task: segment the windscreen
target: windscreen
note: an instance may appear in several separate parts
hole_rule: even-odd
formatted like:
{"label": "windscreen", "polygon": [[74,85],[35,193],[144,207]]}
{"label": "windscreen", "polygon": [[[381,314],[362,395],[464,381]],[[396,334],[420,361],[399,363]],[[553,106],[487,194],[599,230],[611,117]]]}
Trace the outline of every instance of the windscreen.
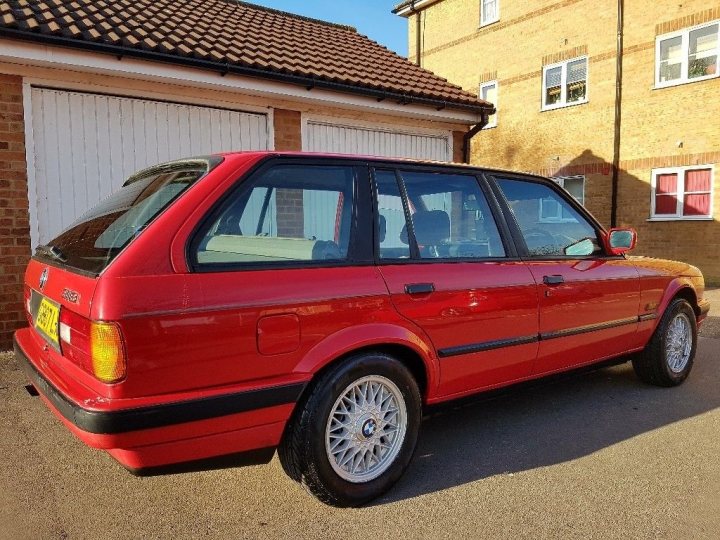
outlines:
{"label": "windscreen", "polygon": [[154,218],[208,171],[207,162],[188,162],[183,164],[174,164],[150,170],[146,173],[140,173],[128,180],[122,188],[87,212],[47,245],[38,247],[36,257],[51,259],[54,263],[98,275],[119,253],[151,223]]}

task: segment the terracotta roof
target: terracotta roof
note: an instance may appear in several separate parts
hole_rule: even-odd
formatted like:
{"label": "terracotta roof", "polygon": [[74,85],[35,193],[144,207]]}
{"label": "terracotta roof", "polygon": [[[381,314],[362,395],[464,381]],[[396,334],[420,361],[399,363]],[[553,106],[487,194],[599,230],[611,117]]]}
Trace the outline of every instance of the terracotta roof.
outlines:
{"label": "terracotta roof", "polygon": [[353,28],[299,16],[234,0],[0,0],[0,36],[36,41],[122,55],[134,56],[302,84],[308,88],[320,87],[396,100],[403,103],[415,102],[440,107],[458,108],[476,112],[491,109],[491,105],[431,72],[423,69],[359,33]]}

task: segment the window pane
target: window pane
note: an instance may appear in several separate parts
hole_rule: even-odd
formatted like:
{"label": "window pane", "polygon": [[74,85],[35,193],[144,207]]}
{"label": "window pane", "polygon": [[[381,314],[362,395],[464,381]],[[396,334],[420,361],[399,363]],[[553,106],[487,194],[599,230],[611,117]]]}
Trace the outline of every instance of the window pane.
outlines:
{"label": "window pane", "polygon": [[586,97],[587,61],[586,59],[582,59],[567,63],[567,86],[566,90],[568,103],[572,102],[583,101]]}
{"label": "window pane", "polygon": [[683,215],[688,216],[706,216],[710,214],[710,193],[705,194],[689,194],[685,196],[683,210]]}
{"label": "window pane", "polygon": [[375,175],[378,193],[378,231],[379,255],[381,259],[410,258],[410,249],[406,238],[400,238],[406,227],[406,220],[400,192],[394,171],[376,171]]}
{"label": "window pane", "polygon": [[685,192],[710,192],[711,188],[711,169],[701,169],[699,170],[688,170],[686,173]]}
{"label": "window pane", "polygon": [[677,215],[677,199],[676,195],[663,195],[660,194],[656,195],[655,208],[655,215]]}
{"label": "window pane", "polygon": [[678,36],[673,38],[667,39],[660,42],[660,82],[672,81],[681,78],[682,46],[682,37]]}
{"label": "window pane", "polygon": [[707,27],[694,30],[689,33],[688,78],[695,78],[715,74],[717,65],[718,25],[716,24]]}
{"label": "window pane", "polygon": [[561,98],[561,87],[562,67],[560,66],[546,70],[545,87],[545,105],[552,105],[560,102]]}
{"label": "window pane", "polygon": [[[596,232],[592,225],[555,191],[548,186],[539,183],[509,179],[498,179],[499,186],[506,198],[532,256],[562,256],[571,252],[574,245],[585,239],[591,239],[597,251],[601,251]],[[555,222],[543,218],[551,214],[550,207],[559,208],[563,219]]]}
{"label": "window pane", "polygon": [[[497,107],[497,84],[489,84],[482,87],[481,92],[481,97],[482,99],[491,103]],[[496,125],[497,119],[497,113],[490,116],[488,121],[488,125],[492,126]]]}
{"label": "window pane", "polygon": [[289,166],[274,167],[253,180],[232,198],[205,234],[197,255],[199,264],[226,263],[339,260],[347,258],[352,217],[354,173],[351,167]]}
{"label": "window pane", "polygon": [[494,21],[498,18],[497,13],[497,6],[498,0],[483,0],[482,9],[482,23],[485,23]]}
{"label": "window pane", "polygon": [[677,194],[677,180],[678,176],[675,172],[670,174],[661,174],[657,175],[656,186],[656,194]]}
{"label": "window pane", "polygon": [[[412,223],[421,258],[435,258],[439,259],[505,257],[505,252],[498,229],[484,195],[476,178],[471,176],[410,172],[402,172],[402,176],[407,191],[412,212]],[[401,236],[402,240],[407,240],[407,231],[402,231]]]}
{"label": "window pane", "polygon": [[584,184],[585,180],[584,177],[570,177],[563,180],[564,187],[579,203],[584,205]]}

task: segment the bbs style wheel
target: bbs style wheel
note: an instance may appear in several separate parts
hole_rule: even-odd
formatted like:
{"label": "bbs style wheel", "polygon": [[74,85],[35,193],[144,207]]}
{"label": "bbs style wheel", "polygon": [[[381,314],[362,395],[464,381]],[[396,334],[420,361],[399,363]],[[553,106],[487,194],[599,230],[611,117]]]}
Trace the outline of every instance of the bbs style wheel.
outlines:
{"label": "bbs style wheel", "polygon": [[382,353],[366,353],[349,357],[318,379],[307,399],[291,420],[281,443],[279,454],[284,468],[292,478],[300,481],[312,494],[325,503],[337,506],[358,506],[383,494],[398,480],[410,463],[416,444],[421,417],[421,399],[417,383],[407,368],[392,356]]}
{"label": "bbs style wheel", "polygon": [[633,367],[638,377],[645,382],[659,386],[671,387],[681,384],[687,377],[691,371],[697,346],[697,326],[695,314],[690,304],[682,298],[677,298],[671,302],[662,317],[652,337],[645,350],[633,360]]}

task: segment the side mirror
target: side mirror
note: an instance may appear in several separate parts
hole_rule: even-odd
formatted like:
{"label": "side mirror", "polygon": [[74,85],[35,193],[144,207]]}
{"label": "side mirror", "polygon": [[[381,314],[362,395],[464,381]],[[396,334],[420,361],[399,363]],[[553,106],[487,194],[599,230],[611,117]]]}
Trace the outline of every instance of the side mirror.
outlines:
{"label": "side mirror", "polygon": [[616,228],[609,231],[606,238],[606,244],[609,252],[614,255],[621,255],[635,248],[637,238],[637,234],[635,230],[631,228]]}

